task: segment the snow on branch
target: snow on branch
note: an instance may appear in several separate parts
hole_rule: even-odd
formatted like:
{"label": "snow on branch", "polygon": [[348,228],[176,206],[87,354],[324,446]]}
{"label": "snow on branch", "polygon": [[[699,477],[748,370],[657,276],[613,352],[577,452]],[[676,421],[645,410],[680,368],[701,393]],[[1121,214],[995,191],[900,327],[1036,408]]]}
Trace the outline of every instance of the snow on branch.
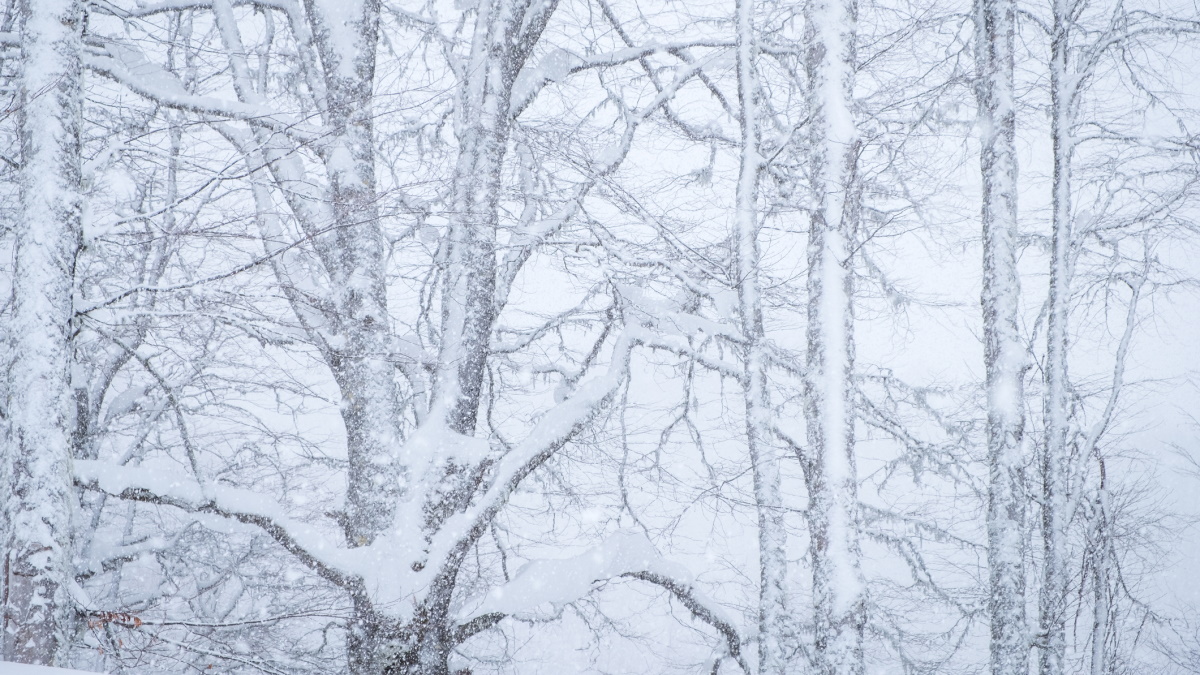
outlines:
{"label": "snow on branch", "polygon": [[542,57],[536,64],[522,69],[514,84],[510,113],[514,118],[519,116],[534,100],[539,92],[550,84],[560,82],[570,75],[596,68],[615,66],[638,61],[657,54],[674,54],[691,47],[710,46],[727,46],[717,42],[703,41],[704,42],[652,43],[637,47],[630,47],[600,54],[581,55],[562,49],[553,50]]}
{"label": "snow on branch", "polygon": [[202,486],[190,480],[181,480],[177,474],[143,467],[121,466],[98,460],[75,460],[75,483],[82,488],[96,490],[125,500],[172,506],[191,513],[209,513],[259,527],[287,550],[327,580],[340,586],[352,589],[361,588],[361,579],[347,571],[353,568],[353,553],[330,545],[328,535],[311,524],[290,518],[279,505],[264,495],[246,490],[223,485]]}
{"label": "snow on branch", "polygon": [[[94,0],[90,4],[94,11],[124,19],[144,18],[158,14],[170,12],[180,12],[190,10],[212,9],[212,0],[163,0],[159,2],[139,2],[135,8],[127,8],[119,7],[110,2],[103,0]],[[293,2],[285,0],[230,0],[233,6],[250,6],[275,9],[282,11],[295,11]]]}
{"label": "snow on branch", "polygon": [[658,585],[668,591],[698,619],[707,623],[719,632],[726,641],[730,657],[736,661],[744,672],[748,675],[752,672],[741,651],[742,640],[733,624],[723,616],[716,604],[703,595],[690,583],[686,583],[677,578],[650,571],[627,572],[621,576],[637,579]]}
{"label": "snow on branch", "polygon": [[510,582],[491,591],[474,611],[473,616],[495,613],[500,613],[518,618],[544,614],[541,610],[552,607],[555,614],[564,606],[577,601],[589,594],[598,583],[633,573],[649,572],[683,585],[691,585],[690,574],[680,564],[664,561],[644,534],[632,532],[619,532],[582,554],[570,558],[554,560],[537,560],[527,563]]}
{"label": "snow on branch", "polygon": [[115,81],[139,95],[165,106],[189,112],[250,122],[307,142],[318,142],[323,136],[319,131],[279,114],[277,110],[265,105],[256,105],[197,95],[188,92],[174,75],[151,61],[136,47],[116,41],[102,39],[102,44],[85,53],[84,59],[88,68]]}
{"label": "snow on branch", "polygon": [[625,531],[614,534],[598,545],[574,557],[554,560],[536,560],[525,564],[510,582],[493,590],[466,615],[470,618],[462,624],[464,628],[478,624],[487,626],[494,625],[501,617],[510,616],[516,618],[541,616],[548,610],[555,615],[565,606],[584,598],[601,583],[619,578],[631,578],[654,584],[670,592],[695,617],[716,629],[726,641],[729,654],[746,672],[751,672],[741,652],[741,638],[733,623],[721,614],[717,606],[694,587],[692,575],[684,566],[663,558],[643,533]]}
{"label": "snow on branch", "polygon": [[95,675],[86,671],[68,669],[45,666],[5,662],[0,662],[0,669],[7,675]]}
{"label": "snow on branch", "polygon": [[579,428],[597,414],[616,391],[627,375],[631,350],[634,344],[630,334],[623,332],[617,339],[613,349],[613,362],[605,373],[585,381],[571,395],[545,414],[524,440],[499,462],[492,487],[474,508],[464,515],[480,527],[491,519],[495,512],[523,479],[576,433]]}

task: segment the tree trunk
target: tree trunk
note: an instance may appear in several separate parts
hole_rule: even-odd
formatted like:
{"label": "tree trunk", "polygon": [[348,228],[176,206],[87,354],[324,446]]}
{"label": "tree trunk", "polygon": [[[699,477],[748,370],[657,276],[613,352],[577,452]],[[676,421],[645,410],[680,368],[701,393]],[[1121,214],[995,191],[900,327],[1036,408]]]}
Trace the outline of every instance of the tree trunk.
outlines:
{"label": "tree trunk", "polygon": [[[378,0],[342,1],[330,17],[312,0],[306,1],[325,77],[325,110],[333,141],[324,154],[328,182],[327,196],[335,229],[328,237],[333,241],[329,271],[333,294],[335,345],[331,345],[329,362],[343,399],[341,412],[347,435],[348,468],[346,510],[347,539],[352,546],[366,545],[392,524],[406,475],[399,458],[401,397],[390,352],[391,321],[387,301],[385,259],[387,248],[379,220],[375,171],[375,148],[372,107],[380,6]],[[346,24],[357,38],[351,43],[333,40],[329,24],[345,16],[353,17]]]}
{"label": "tree trunk", "polygon": [[522,63],[514,62],[513,45],[521,26],[521,19],[506,0],[486,0],[480,3],[467,79],[460,95],[458,140],[460,145],[454,175],[454,190],[450,229],[449,263],[445,283],[443,335],[437,406],[441,405],[446,425],[457,433],[469,435],[474,433],[493,323],[496,317],[496,237],[501,171],[506,154],[510,127],[509,101],[513,83]]}
{"label": "tree trunk", "polygon": [[783,519],[779,461],[771,446],[770,419],[771,415],[764,348],[763,312],[758,277],[760,258],[758,242],[757,203],[758,185],[762,162],[759,153],[759,141],[755,36],[751,0],[739,0],[737,7],[737,71],[741,117],[741,155],[736,197],[735,241],[740,315],[746,345],[743,351],[747,448],[752,467],[758,522],[758,538],[760,565],[758,626],[759,672],[764,675],[781,675],[786,672],[787,652],[784,642],[788,623],[786,604],[786,531]]}
{"label": "tree trunk", "polygon": [[810,542],[813,570],[815,665],[821,675],[858,675],[863,673],[863,637],[866,619],[864,583],[860,565],[859,513],[854,445],[853,324],[853,282],[849,244],[857,228],[861,197],[856,167],[859,141],[852,109],[854,82],[856,5],[842,0],[815,0],[806,6],[807,69],[810,81],[812,184],[814,196],[808,253],[808,313],[805,409],[811,458],[808,469]]}
{"label": "tree trunk", "polygon": [[1051,49],[1051,78],[1052,142],[1054,156],[1052,218],[1052,247],[1050,267],[1044,413],[1045,417],[1045,444],[1042,466],[1043,500],[1042,506],[1043,578],[1040,600],[1040,626],[1045,640],[1040,659],[1040,675],[1062,675],[1066,648],[1066,538],[1070,460],[1068,449],[1069,414],[1067,357],[1068,353],[1068,306],[1070,299],[1069,261],[1071,242],[1071,168],[1073,145],[1071,133],[1074,90],[1068,71],[1068,30],[1070,3],[1065,0],[1053,0],[1053,29]]}
{"label": "tree trunk", "polygon": [[1110,553],[1112,544],[1110,540],[1109,505],[1109,496],[1106,488],[1104,475],[1105,471],[1103,460],[1100,461],[1101,484],[1095,499],[1094,508],[1093,550],[1092,571],[1093,593],[1092,642],[1090,675],[1109,675],[1107,642],[1112,609],[1110,599]]}
{"label": "tree trunk", "polygon": [[451,603],[457,569],[444,572],[434,580],[431,590],[409,621],[402,623],[377,614],[366,598],[358,598],[355,614],[358,619],[348,636],[349,671],[355,675],[449,675],[449,658],[456,644],[455,625],[450,615]]}
{"label": "tree trunk", "polygon": [[[432,416],[453,432],[466,436],[474,436],[490,350],[491,333],[501,307],[496,295],[497,275],[496,248],[502,173],[512,121],[511,100],[513,84],[557,4],[554,0],[530,5],[503,0],[485,0],[479,3],[472,49],[459,102],[458,154],[455,168],[447,266],[444,282],[441,348]],[[448,463],[436,495],[428,502],[427,525],[433,531],[450,515],[464,507],[473,494],[466,484],[470,468]]]}
{"label": "tree trunk", "polygon": [[21,7],[22,74],[20,78],[21,198],[13,292],[15,303],[10,333],[13,339],[9,409],[11,413],[8,478],[7,539],[4,543],[3,592],[3,659],[26,663],[60,665],[65,661],[72,609],[68,589],[71,577],[71,393],[70,374],[75,260],[81,245],[82,200],[80,151],[83,6],[78,0],[26,0]]}
{"label": "tree trunk", "polygon": [[1026,675],[1029,643],[1025,612],[1025,523],[1023,375],[1026,360],[1018,330],[1019,279],[1016,266],[1017,226],[1017,171],[1013,71],[1013,51],[1016,9],[1014,0],[978,0],[976,23],[976,47],[981,145],[983,255],[982,309],[984,329],[987,407],[986,435],[989,476],[989,493],[987,514],[989,575],[990,659],[993,675]]}
{"label": "tree trunk", "polygon": [[[384,259],[386,247],[379,221],[375,175],[372,107],[380,6],[378,0],[343,0],[331,6],[322,0],[304,1],[309,24],[293,23],[299,45],[307,46],[310,33],[323,78],[309,81],[329,134],[321,153],[327,181],[323,189],[314,188],[292,142],[262,125],[254,127],[255,138],[277,186],[316,251],[327,279],[326,286],[297,293],[289,276],[277,264],[274,269],[295,312],[321,353],[339,389],[347,449],[347,486],[343,527],[350,546],[368,545],[392,523],[406,473],[399,460],[401,398],[390,350],[391,322],[387,302]],[[216,0],[212,7],[230,62],[239,101],[270,105],[255,87],[230,0]],[[256,194],[263,220],[271,201]],[[354,40],[334,39],[334,32],[352,31]],[[268,251],[278,250],[279,242],[265,241]]]}

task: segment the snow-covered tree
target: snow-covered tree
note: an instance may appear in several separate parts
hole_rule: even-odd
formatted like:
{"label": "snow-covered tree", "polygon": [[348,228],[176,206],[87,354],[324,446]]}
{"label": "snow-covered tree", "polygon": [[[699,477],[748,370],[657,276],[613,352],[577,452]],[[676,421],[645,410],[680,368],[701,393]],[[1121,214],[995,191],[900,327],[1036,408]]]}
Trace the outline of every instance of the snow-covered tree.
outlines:
{"label": "snow-covered tree", "polygon": [[4,660],[58,666],[68,658],[71,626],[75,611],[72,572],[72,350],[76,256],[81,245],[83,210],[81,163],[83,4],[74,0],[46,1],[21,2],[17,21],[20,56],[17,97],[20,151],[20,199],[12,285],[14,307],[6,327],[9,345],[5,410],[8,424],[4,462],[3,556],[2,598],[3,626],[0,636]]}
{"label": "snow-covered tree", "polygon": [[1028,366],[1027,352],[1019,336],[1020,277],[1017,267],[1018,225],[1018,163],[1016,145],[1016,100],[1014,78],[1015,41],[1017,6],[1013,0],[979,0],[976,5],[976,49],[982,186],[983,272],[982,308],[983,312],[987,401],[988,495],[987,519],[989,580],[988,599],[991,636],[991,668],[994,675],[1016,675],[1027,671],[1029,644],[1025,605],[1027,516],[1025,471],[1029,446],[1025,433],[1024,373]]}
{"label": "snow-covered tree", "polygon": [[123,672],[368,673],[963,673],[1114,675],[1190,663],[1187,597],[1164,603],[1152,593],[1176,523],[1154,501],[1183,479],[1154,473],[1163,438],[1188,446],[1167,419],[1187,397],[1182,336],[1194,297],[1196,99],[1178,79],[1199,57],[1187,8],[1090,1],[730,0],[708,3],[655,0],[14,0],[0,4],[0,136],[0,218],[1,426],[4,658]]}
{"label": "snow-covered tree", "polygon": [[860,512],[855,452],[856,396],[854,381],[854,253],[861,210],[861,183],[857,172],[861,147],[854,108],[857,3],[838,0],[817,0],[806,5],[806,69],[809,79],[810,137],[812,205],[808,247],[808,309],[805,408],[808,444],[805,470],[809,491],[808,522],[813,571],[814,619],[814,654],[818,672],[834,675],[854,675],[864,673],[863,638],[866,621],[866,589],[861,569]]}

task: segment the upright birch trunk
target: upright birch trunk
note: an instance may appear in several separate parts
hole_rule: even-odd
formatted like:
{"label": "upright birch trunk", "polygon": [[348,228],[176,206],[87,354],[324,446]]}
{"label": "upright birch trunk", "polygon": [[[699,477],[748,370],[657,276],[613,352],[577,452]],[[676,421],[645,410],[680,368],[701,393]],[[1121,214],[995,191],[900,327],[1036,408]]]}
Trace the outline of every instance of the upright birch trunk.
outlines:
{"label": "upright birch trunk", "polygon": [[81,243],[82,204],[80,150],[83,6],[79,0],[25,0],[20,7],[21,62],[19,123],[21,142],[21,199],[13,289],[15,304],[10,333],[13,347],[9,393],[10,435],[5,453],[8,462],[7,535],[3,550],[3,660],[59,666],[66,660],[68,624],[73,613],[67,588],[71,580],[71,408],[70,367],[75,259]]}
{"label": "upright birch trunk", "polygon": [[[442,335],[432,421],[464,436],[474,436],[490,348],[490,338],[498,311],[495,295],[497,270],[496,251],[501,174],[511,126],[509,104],[513,84],[523,62],[513,54],[523,19],[509,0],[490,0],[479,3],[472,49],[460,97],[458,140],[459,147],[454,176],[448,255],[443,294]],[[427,504],[427,530],[432,531],[464,505],[472,492],[463,486],[469,468],[448,463],[442,481]]]}
{"label": "upright birch trunk", "polygon": [[758,526],[760,596],[758,618],[759,673],[763,675],[782,675],[786,670],[785,630],[788,616],[786,608],[786,532],[783,519],[779,461],[770,445],[770,407],[764,347],[764,327],[758,275],[760,260],[758,241],[757,204],[758,183],[761,168],[756,83],[756,48],[753,18],[753,0],[737,0],[737,71],[741,121],[741,156],[736,194],[735,241],[741,327],[746,343],[744,351],[744,391],[748,453],[752,466]]}
{"label": "upright birch trunk", "polygon": [[989,491],[987,515],[989,576],[990,659],[993,675],[1026,675],[1028,659],[1028,633],[1025,613],[1025,527],[1023,375],[1025,356],[1018,331],[1019,280],[1016,265],[1017,227],[1017,161],[1015,147],[1014,64],[1015,0],[978,0],[976,22],[977,89],[981,145],[983,260],[982,310],[984,329],[987,405],[986,435],[989,476]]}
{"label": "upright birch trunk", "polygon": [[1040,675],[1062,675],[1066,648],[1066,538],[1070,460],[1068,449],[1068,306],[1070,294],[1069,260],[1071,235],[1071,169],[1073,142],[1071,134],[1074,87],[1068,71],[1070,4],[1069,0],[1052,0],[1053,22],[1051,48],[1051,95],[1053,164],[1052,239],[1048,305],[1047,357],[1045,373],[1045,445],[1042,464],[1042,488],[1043,579],[1040,600],[1040,627],[1045,639],[1040,660]]}
{"label": "upright birch trunk", "polygon": [[856,59],[855,36],[856,5],[853,0],[813,0],[806,5],[806,67],[810,80],[811,176],[814,201],[808,249],[808,314],[805,410],[811,458],[808,468],[810,545],[813,564],[814,628],[816,670],[823,675],[858,675],[863,673],[863,638],[865,623],[865,587],[860,566],[859,515],[854,446],[853,331],[852,284],[850,244],[859,220],[861,193],[856,169],[859,141],[852,109]]}

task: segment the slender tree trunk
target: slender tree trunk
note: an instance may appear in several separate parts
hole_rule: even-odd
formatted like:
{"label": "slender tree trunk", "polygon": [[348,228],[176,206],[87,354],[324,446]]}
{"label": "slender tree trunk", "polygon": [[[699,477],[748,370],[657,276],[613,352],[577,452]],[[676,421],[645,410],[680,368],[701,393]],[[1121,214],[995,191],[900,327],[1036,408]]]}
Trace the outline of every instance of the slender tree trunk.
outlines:
{"label": "slender tree trunk", "polygon": [[756,74],[756,51],[752,0],[739,0],[737,4],[737,65],[738,91],[741,113],[741,157],[736,195],[735,240],[741,328],[746,342],[744,353],[744,391],[748,453],[752,464],[755,499],[758,515],[758,537],[760,565],[760,590],[758,623],[759,674],[780,675],[786,672],[787,660],[785,644],[788,615],[786,607],[786,532],[783,519],[779,461],[771,446],[770,419],[771,415],[764,348],[764,327],[758,275],[760,262],[757,215],[758,185],[762,162],[760,158]]}
{"label": "slender tree trunk", "polygon": [[1053,30],[1051,48],[1051,87],[1053,167],[1052,240],[1048,304],[1047,358],[1045,373],[1046,395],[1044,406],[1045,445],[1042,466],[1043,497],[1042,504],[1043,576],[1040,600],[1041,628],[1045,640],[1040,659],[1040,675],[1062,675],[1066,648],[1066,538],[1070,460],[1068,449],[1068,305],[1070,298],[1069,262],[1071,239],[1071,166],[1073,150],[1071,133],[1074,90],[1068,70],[1068,28],[1070,4],[1067,0],[1053,0]]}
{"label": "slender tree trunk", "polygon": [[[508,56],[513,31],[521,25],[506,0],[485,0],[479,4],[469,68],[460,96],[459,149],[455,168],[447,261],[443,292],[441,351],[430,420],[466,437],[474,435],[489,355],[491,334],[497,313],[495,301],[498,210],[501,175],[511,122],[508,101],[516,71]],[[427,500],[426,527],[430,534],[468,502],[472,492],[465,486],[471,468],[447,460],[441,480]]]}
{"label": "slender tree trunk", "polygon": [[[322,153],[327,181],[323,189],[314,189],[288,140],[260,126],[254,129],[259,148],[243,147],[249,167],[257,167],[259,153],[300,225],[310,238],[327,278],[327,287],[295,283],[283,260],[272,258],[274,272],[299,321],[320,350],[341,395],[340,411],[346,434],[347,467],[345,504],[341,526],[350,547],[367,546],[394,524],[396,510],[407,484],[407,469],[400,458],[402,401],[391,351],[391,320],[387,302],[385,256],[387,249],[379,220],[372,107],[380,10],[379,0],[342,0],[336,3],[304,0],[307,23],[296,21],[291,25],[303,50],[312,46],[323,77],[308,79],[330,134]],[[356,675],[375,675],[381,672],[381,638],[389,626],[363,594],[354,596],[346,641],[348,669]],[[251,74],[230,0],[215,0],[213,8],[229,58],[239,100],[267,105]],[[279,252],[284,238],[265,185],[256,182],[253,187],[261,233],[268,252]],[[349,31],[354,40],[337,39],[333,35]]]}
{"label": "slender tree trunk", "polygon": [[83,6],[78,0],[26,0],[21,6],[22,73],[20,78],[21,200],[13,290],[15,305],[10,332],[14,346],[9,393],[10,422],[8,485],[7,537],[3,551],[3,659],[55,666],[65,662],[72,609],[68,589],[71,578],[71,398],[70,371],[75,260],[81,244],[82,197],[80,151]]}
{"label": "slender tree trunk", "polygon": [[863,673],[863,637],[865,625],[865,588],[860,566],[859,515],[854,445],[853,332],[853,285],[849,244],[857,227],[861,197],[856,170],[859,141],[852,108],[854,82],[856,6],[852,0],[814,0],[806,6],[806,66],[810,80],[812,186],[814,197],[808,252],[808,286],[807,375],[805,385],[806,424],[812,458],[808,474],[810,497],[809,518],[813,572],[815,655],[817,672],[823,675],[858,675]]}
{"label": "slender tree trunk", "polygon": [[1090,675],[1109,675],[1107,642],[1111,613],[1110,590],[1110,559],[1111,543],[1109,539],[1110,529],[1108,508],[1109,498],[1105,483],[1105,467],[1102,459],[1100,463],[1101,485],[1094,503],[1095,515],[1092,574],[1093,590],[1092,644],[1090,670]]}
{"label": "slender tree trunk", "polygon": [[1025,523],[1023,375],[1026,359],[1018,331],[1019,280],[1016,265],[1017,227],[1017,161],[1015,148],[1014,67],[1013,52],[1016,8],[1014,0],[977,0],[976,45],[981,146],[983,257],[983,287],[981,300],[984,329],[987,404],[987,438],[989,481],[988,511],[989,613],[991,628],[990,662],[993,675],[1026,675],[1028,659],[1028,636],[1025,607]]}

